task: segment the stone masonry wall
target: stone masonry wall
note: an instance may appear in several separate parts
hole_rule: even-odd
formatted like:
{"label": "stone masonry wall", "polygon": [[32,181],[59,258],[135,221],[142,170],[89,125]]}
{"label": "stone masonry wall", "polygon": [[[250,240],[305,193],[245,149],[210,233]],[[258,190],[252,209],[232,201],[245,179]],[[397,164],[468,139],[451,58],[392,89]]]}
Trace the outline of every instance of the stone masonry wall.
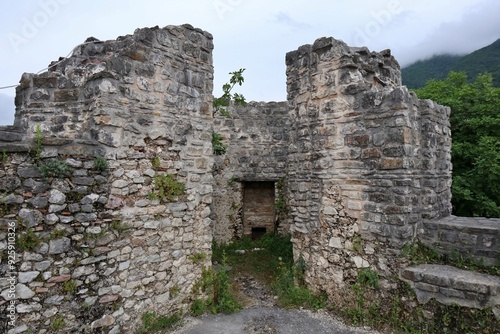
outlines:
{"label": "stone masonry wall", "polygon": [[[279,232],[291,234],[295,259],[302,257],[308,266],[304,278],[311,288],[336,296],[343,287],[355,281],[360,269],[369,268],[379,274],[385,293],[389,293],[406,261],[399,257],[403,245],[419,239],[432,244],[446,245],[452,238],[465,239],[464,250],[495,256],[495,241],[461,223],[448,232],[447,217],[451,214],[451,181],[449,109],[428,100],[420,100],[402,85],[399,66],[388,50],[372,53],[366,48],[354,48],[332,38],[321,38],[286,55],[288,102],[250,102],[246,107],[230,106],[231,117],[212,116],[213,87],[212,36],[204,31],[186,25],[139,29],[114,41],[100,41],[92,37],[75,49],[72,56],[52,63],[49,71],[41,74],[23,74],[17,91],[15,125],[0,128],[0,149],[3,153],[0,174],[0,290],[1,330],[5,329],[13,306],[18,316],[14,332],[100,332],[117,333],[134,331],[146,310],[168,315],[190,306],[192,286],[201,277],[202,267],[210,265],[212,239],[224,243],[243,236],[243,202],[245,182],[275,182],[275,197],[287,205],[279,215]],[[185,185],[185,193],[170,200],[158,200],[158,175],[169,176]],[[226,155],[214,157],[211,144],[212,130],[222,135],[228,147]],[[9,258],[14,233],[17,239],[15,259]]]}
{"label": "stone masonry wall", "polygon": [[397,258],[403,245],[414,240],[417,233],[417,223],[422,219],[449,215],[451,211],[449,186],[451,179],[449,124],[447,120],[450,110],[428,101],[420,101],[401,84],[399,65],[388,50],[376,53],[364,48],[352,48],[332,38],[323,38],[287,54],[287,85],[292,127],[288,149],[288,181],[291,231],[293,231],[294,255],[303,257],[307,264],[306,280],[313,288],[326,291],[332,296],[342,286],[355,280],[358,270],[369,267],[383,276],[382,285],[389,287],[400,270]]}
{"label": "stone masonry wall", "polygon": [[[211,135],[211,109],[213,72],[211,51],[213,47],[211,35],[187,25],[136,30],[135,34],[104,42],[91,39],[76,48],[72,56],[57,63],[48,72],[38,75],[24,74],[17,92],[15,125],[1,130],[12,140],[0,145],[7,153],[0,176],[0,191],[3,203],[0,234],[1,274],[1,294],[2,329],[6,329],[11,299],[9,292],[15,286],[16,330],[30,330],[37,333],[74,332],[127,332],[138,326],[145,311],[169,314],[186,308],[190,302],[192,286],[201,276],[201,266],[210,265],[212,222],[209,216],[213,189]],[[169,174],[185,185],[185,193],[172,202],[156,199],[151,194],[158,193],[155,176]],[[12,268],[7,267],[7,236],[11,231],[18,237],[16,261]],[[60,176],[42,176],[40,169],[53,162],[51,172],[64,165],[70,168]],[[195,253],[206,253],[206,261],[194,263],[190,257]],[[108,162],[108,167],[101,171],[94,166],[95,160]],[[28,240],[40,240],[31,247]],[[37,146],[35,137],[42,141]]]}
{"label": "stone masonry wall", "polygon": [[[287,173],[287,145],[289,137],[290,121],[288,117],[288,107],[286,102],[251,102],[245,107],[232,105],[229,109],[231,117],[217,116],[214,120],[214,130],[223,136],[228,147],[226,155],[215,157],[214,177],[215,181],[214,192],[213,218],[215,222],[214,231],[214,238],[219,242],[226,242],[243,235],[242,207],[243,203],[243,181],[277,181]],[[281,225],[282,230],[287,231],[285,223]]]}

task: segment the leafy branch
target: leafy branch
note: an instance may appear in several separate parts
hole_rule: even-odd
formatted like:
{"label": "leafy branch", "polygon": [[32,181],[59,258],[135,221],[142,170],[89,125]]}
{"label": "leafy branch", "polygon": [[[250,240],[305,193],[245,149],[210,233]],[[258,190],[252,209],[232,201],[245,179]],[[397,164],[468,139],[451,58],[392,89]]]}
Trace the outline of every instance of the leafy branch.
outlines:
{"label": "leafy branch", "polygon": [[[245,98],[242,94],[235,93],[231,93],[232,89],[237,85],[241,86],[244,81],[243,73],[246,69],[242,68],[240,70],[228,73],[232,76],[231,77],[228,83],[227,83],[222,86],[223,92],[222,96],[214,99],[213,104],[213,117],[218,113],[223,116],[230,117],[230,114],[227,108],[230,106],[231,101],[242,106],[246,106],[247,104]],[[214,131],[212,134],[212,143],[214,154],[218,155],[222,155],[226,153],[228,145],[222,143],[224,137],[218,133]]]}
{"label": "leafy branch", "polygon": [[224,116],[230,117],[230,112],[225,108],[229,106],[231,101],[242,106],[246,106],[245,97],[241,94],[231,92],[235,85],[241,86],[244,81],[243,73],[246,69],[242,68],[237,71],[231,72],[228,74],[232,75],[228,83],[227,83],[222,86],[223,92],[222,96],[214,99],[213,104],[214,109],[213,113],[214,117],[217,112]]}

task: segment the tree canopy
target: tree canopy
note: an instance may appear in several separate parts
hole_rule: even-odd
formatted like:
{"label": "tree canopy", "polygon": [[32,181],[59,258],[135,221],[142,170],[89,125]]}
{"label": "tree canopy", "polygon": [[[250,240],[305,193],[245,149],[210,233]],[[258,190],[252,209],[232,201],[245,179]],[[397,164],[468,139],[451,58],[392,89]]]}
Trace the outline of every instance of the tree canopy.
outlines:
{"label": "tree canopy", "polygon": [[431,99],[443,105],[451,107],[452,154],[453,172],[452,195],[453,215],[465,216],[500,217],[500,88],[493,87],[493,80],[491,74],[478,74],[473,82],[468,82],[466,72],[451,72],[445,80],[431,80],[422,88],[415,91],[420,99]]}

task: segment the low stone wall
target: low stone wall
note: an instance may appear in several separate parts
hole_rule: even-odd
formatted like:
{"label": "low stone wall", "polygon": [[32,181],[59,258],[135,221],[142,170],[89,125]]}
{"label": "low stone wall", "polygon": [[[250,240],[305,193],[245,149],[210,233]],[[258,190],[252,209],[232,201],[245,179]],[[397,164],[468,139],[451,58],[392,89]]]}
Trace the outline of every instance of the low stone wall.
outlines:
{"label": "low stone wall", "polygon": [[[188,259],[195,252],[211,253],[210,220],[205,220],[210,212],[197,213],[194,203],[185,199],[177,203],[164,204],[147,198],[148,191],[154,192],[152,177],[157,174],[149,163],[131,160],[111,161],[108,170],[102,172],[95,170],[94,161],[71,158],[64,160],[71,170],[64,178],[53,177],[45,178],[26,156],[11,155],[5,165],[9,174],[3,176],[0,191],[10,193],[3,198],[0,238],[0,249],[7,250],[7,233],[15,233],[17,240],[17,261],[14,268],[8,268],[6,263],[2,263],[2,276],[15,280],[17,322],[42,334],[44,327],[49,332],[55,328],[56,319],[63,319],[65,330],[91,331],[104,326],[121,330],[134,327],[145,310],[157,310],[169,314],[180,310],[184,304],[183,298],[190,295],[192,287],[202,268]],[[1,280],[2,297],[9,301],[10,280]],[[205,196],[211,196],[208,188]]]}
{"label": "low stone wall", "polygon": [[407,282],[414,288],[417,298],[420,303],[426,303],[433,298],[441,303],[449,305],[459,305],[467,307],[480,309],[491,308],[498,319],[500,319],[500,277],[462,270],[450,266],[425,264],[413,267],[409,267],[402,271],[401,278]]}
{"label": "low stone wall", "polygon": [[443,254],[452,255],[460,255],[466,258],[472,258],[484,263],[485,265],[500,266],[500,219],[491,219],[475,217],[462,217],[451,216],[441,219],[422,222],[418,237],[420,241]]}

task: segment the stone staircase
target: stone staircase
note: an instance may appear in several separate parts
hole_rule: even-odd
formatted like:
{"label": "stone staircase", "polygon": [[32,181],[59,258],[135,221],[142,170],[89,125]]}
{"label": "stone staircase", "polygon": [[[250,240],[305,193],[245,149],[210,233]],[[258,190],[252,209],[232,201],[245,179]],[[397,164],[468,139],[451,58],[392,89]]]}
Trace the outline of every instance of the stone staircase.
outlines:
{"label": "stone staircase", "polygon": [[[419,302],[424,304],[433,298],[438,302],[449,305],[457,304],[466,307],[481,309],[492,308],[496,318],[500,320],[500,277],[461,269],[447,265],[424,264],[416,266],[410,266],[401,271],[400,278],[411,285],[415,292]],[[442,219],[423,223],[420,230],[419,241],[441,253],[449,255],[453,253],[461,255],[467,258],[473,258],[488,266],[500,266],[500,219],[472,218],[450,216]]]}

